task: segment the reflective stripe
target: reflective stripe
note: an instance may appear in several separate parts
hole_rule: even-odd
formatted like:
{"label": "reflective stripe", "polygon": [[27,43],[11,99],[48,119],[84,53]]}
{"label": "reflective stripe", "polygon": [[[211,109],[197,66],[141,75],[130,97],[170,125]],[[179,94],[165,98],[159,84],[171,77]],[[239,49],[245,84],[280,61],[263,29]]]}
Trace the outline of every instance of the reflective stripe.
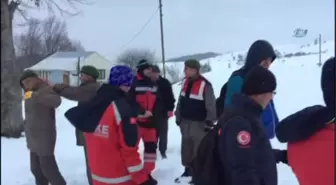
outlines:
{"label": "reflective stripe", "polygon": [[116,178],[111,178],[101,177],[94,174],[91,175],[93,180],[103,183],[110,184],[117,184],[126,182],[131,180],[132,179],[131,175],[124,176]]}
{"label": "reflective stripe", "polygon": [[132,173],[140,171],[143,169],[143,164],[138,164],[140,165],[132,166],[131,166],[127,168],[130,173]]}
{"label": "reflective stripe", "polygon": [[144,162],[156,162],[156,159],[144,159]]}
{"label": "reflective stripe", "polygon": [[154,153],[155,154],[151,153],[144,153],[144,162],[155,162],[157,158],[157,155]]}
{"label": "reflective stripe", "polygon": [[[203,94],[204,94],[205,87],[206,83],[205,81],[202,81],[199,89],[198,94],[190,94],[189,98],[194,99],[200,100],[204,100]],[[185,96],[185,92],[181,91],[180,95],[183,96]],[[183,87],[182,88],[183,90]]]}
{"label": "reflective stripe", "polygon": [[117,125],[120,125],[122,118],[121,120],[121,116],[117,107],[114,101],[111,103],[112,105],[115,116],[115,120],[116,118]]}
{"label": "reflective stripe", "polygon": [[155,86],[153,87],[136,87],[135,90],[137,92],[149,92],[147,91],[153,92],[157,92],[157,87]]}

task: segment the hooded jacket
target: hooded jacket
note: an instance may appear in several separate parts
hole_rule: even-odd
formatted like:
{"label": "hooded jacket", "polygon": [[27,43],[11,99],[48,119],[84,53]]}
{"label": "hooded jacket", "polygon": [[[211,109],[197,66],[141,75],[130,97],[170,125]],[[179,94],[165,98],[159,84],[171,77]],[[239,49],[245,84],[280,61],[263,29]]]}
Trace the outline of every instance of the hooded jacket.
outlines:
{"label": "hooded jacket", "polygon": [[[275,61],[276,55],[272,46],[270,43],[264,40],[258,40],[252,44],[248,51],[246,59],[245,64],[242,68],[237,70],[233,72],[227,83],[227,87],[224,104],[225,107],[230,105],[232,96],[236,93],[240,93],[243,83],[245,75],[252,68],[260,64],[264,60],[270,58]],[[262,114],[262,119],[265,131],[267,135],[271,140],[275,135],[275,128],[279,121],[274,105],[272,100]]]}

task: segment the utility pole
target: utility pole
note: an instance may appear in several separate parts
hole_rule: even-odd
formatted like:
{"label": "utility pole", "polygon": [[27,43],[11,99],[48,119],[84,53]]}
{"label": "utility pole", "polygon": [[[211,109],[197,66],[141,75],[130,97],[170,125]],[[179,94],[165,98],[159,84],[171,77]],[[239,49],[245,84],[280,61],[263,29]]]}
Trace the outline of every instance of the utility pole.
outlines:
{"label": "utility pole", "polygon": [[80,84],[80,57],[78,57],[77,64],[77,86],[81,85]]}
{"label": "utility pole", "polygon": [[322,53],[322,36],[320,33],[318,38],[319,48],[319,61],[318,65],[321,66],[322,66],[322,55],[321,57]]}
{"label": "utility pole", "polygon": [[163,22],[162,4],[162,0],[159,0],[159,4],[160,16],[160,24],[161,40],[161,46],[162,60],[163,68],[162,66],[163,72],[163,76],[166,77],[166,72],[165,59],[165,55],[164,40]]}

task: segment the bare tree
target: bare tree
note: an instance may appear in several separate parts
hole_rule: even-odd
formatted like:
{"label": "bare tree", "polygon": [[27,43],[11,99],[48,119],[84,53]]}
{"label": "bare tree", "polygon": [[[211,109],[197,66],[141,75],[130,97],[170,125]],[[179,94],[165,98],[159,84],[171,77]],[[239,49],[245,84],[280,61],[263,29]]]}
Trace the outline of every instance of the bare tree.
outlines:
{"label": "bare tree", "polygon": [[47,56],[54,53],[58,51],[86,51],[79,41],[76,41],[69,38],[65,21],[61,21],[54,16],[52,16],[42,20],[32,19],[28,21],[27,26],[27,31],[15,37],[16,53],[20,56],[25,56],[36,55]]}
{"label": "bare tree", "polygon": [[[15,51],[13,39],[13,23],[14,13],[18,10],[20,10],[20,0],[1,0],[1,136],[14,137],[20,137],[22,132],[23,125],[22,108],[22,96],[21,89],[18,82],[19,80],[19,72],[16,60],[15,59]],[[51,0],[32,0],[35,4],[35,6],[41,6],[43,5],[48,8],[48,10],[56,9],[63,14],[67,12],[65,8],[60,7],[55,1]],[[75,2],[83,3],[86,0],[66,0],[71,7],[73,7]]]}
{"label": "bare tree", "polygon": [[149,50],[143,49],[131,49],[124,51],[117,59],[117,63],[126,65],[134,69],[136,68],[136,66],[140,60],[145,59],[150,62],[153,63],[156,61],[155,53]]}
{"label": "bare tree", "polygon": [[177,65],[170,65],[172,66],[167,66],[166,69],[168,76],[166,77],[170,79],[168,80],[170,80],[172,84],[179,82],[182,78],[181,72]]}

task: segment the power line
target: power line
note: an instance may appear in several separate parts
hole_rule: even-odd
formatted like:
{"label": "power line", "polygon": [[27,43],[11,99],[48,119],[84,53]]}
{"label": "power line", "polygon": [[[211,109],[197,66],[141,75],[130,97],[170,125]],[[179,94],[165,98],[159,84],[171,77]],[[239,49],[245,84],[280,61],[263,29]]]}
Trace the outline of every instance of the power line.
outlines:
{"label": "power line", "polygon": [[159,11],[160,8],[158,7],[155,11],[147,21],[141,28],[130,40],[127,44],[123,46],[121,50],[123,50],[135,40],[142,32],[146,27],[153,19]]}

